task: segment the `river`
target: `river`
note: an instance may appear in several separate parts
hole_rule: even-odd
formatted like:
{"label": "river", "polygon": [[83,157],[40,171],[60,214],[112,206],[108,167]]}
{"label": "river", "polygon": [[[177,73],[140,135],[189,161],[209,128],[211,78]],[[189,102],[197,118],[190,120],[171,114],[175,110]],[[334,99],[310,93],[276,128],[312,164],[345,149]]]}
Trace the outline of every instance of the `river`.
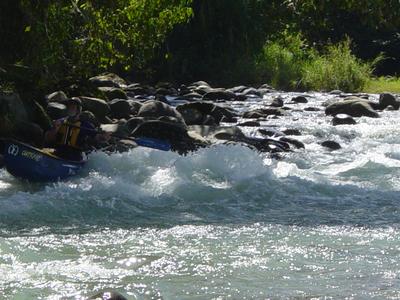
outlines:
{"label": "river", "polygon": [[[36,184],[18,181],[4,170],[0,170],[0,299],[82,299],[104,289],[114,289],[132,299],[400,299],[400,111],[383,111],[380,118],[358,118],[356,125],[332,126],[321,105],[325,101],[336,96],[328,94],[312,93],[306,95],[310,103],[294,105],[290,116],[260,122],[262,127],[299,129],[302,135],[294,137],[307,147],[284,155],[279,161],[240,145],[216,145],[185,156],[140,147],[121,154],[92,153],[89,164],[79,176],[58,183]],[[260,107],[278,94],[271,94],[264,98],[228,104],[239,112]],[[334,140],[343,147],[333,152],[319,145],[322,140]],[[248,127],[243,129],[249,136],[258,136],[257,127]],[[285,101],[299,94],[280,94]],[[317,107],[321,111],[304,111],[304,107]],[[369,95],[372,100],[378,95]]]}

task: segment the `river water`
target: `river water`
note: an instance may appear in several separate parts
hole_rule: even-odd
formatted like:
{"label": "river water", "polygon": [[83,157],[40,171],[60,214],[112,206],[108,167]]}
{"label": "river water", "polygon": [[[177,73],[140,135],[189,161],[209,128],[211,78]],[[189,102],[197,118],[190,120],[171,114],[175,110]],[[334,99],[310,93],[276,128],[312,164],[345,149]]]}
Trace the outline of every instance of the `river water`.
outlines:
{"label": "river water", "polygon": [[[291,116],[262,122],[262,126],[273,126],[299,129],[303,135],[294,137],[306,144],[306,149],[287,154],[279,161],[239,145],[217,145],[183,157],[175,153],[139,148],[123,154],[93,154],[88,165],[80,176],[58,183],[38,184],[26,183],[13,178],[4,170],[0,170],[0,299],[83,299],[104,289],[114,289],[132,299],[400,299],[400,111],[381,111],[381,119],[359,118],[356,125],[332,126],[322,111],[301,111],[305,107],[313,106],[322,109],[321,103],[335,96],[324,94],[309,94],[309,104],[292,105]],[[239,111],[260,107],[265,102],[255,99],[251,101],[229,104]],[[331,151],[319,145],[322,140],[336,140],[343,149]],[[257,128],[244,128],[247,135],[257,135]],[[281,94],[287,101],[294,94]]]}

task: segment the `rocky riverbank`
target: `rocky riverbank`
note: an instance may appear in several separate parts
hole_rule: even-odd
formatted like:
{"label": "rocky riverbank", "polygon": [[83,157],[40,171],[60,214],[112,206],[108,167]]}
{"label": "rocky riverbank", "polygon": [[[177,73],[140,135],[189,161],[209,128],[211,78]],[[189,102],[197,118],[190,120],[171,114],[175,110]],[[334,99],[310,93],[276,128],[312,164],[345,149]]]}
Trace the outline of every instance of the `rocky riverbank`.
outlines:
{"label": "rocky riverbank", "polygon": [[[296,121],[301,122],[302,118],[313,118],[327,122],[334,126],[357,124],[359,117],[378,118],[383,110],[399,110],[400,102],[397,95],[389,94],[374,95],[362,94],[349,94],[338,91],[332,91],[328,93],[287,93],[278,91],[267,85],[257,87],[239,86],[227,89],[211,87],[208,83],[201,81],[177,87],[167,83],[160,83],[156,86],[150,86],[137,83],[129,83],[117,75],[109,73],[90,78],[85,88],[73,85],[64,91],[55,91],[37,102],[30,99],[22,99],[15,93],[0,93],[0,135],[5,138],[13,137],[38,146],[43,146],[43,134],[51,125],[51,120],[66,116],[66,108],[63,103],[67,97],[78,96],[82,100],[84,111],[82,116],[105,130],[111,130],[124,137],[149,137],[161,139],[170,142],[173,150],[182,154],[219,143],[239,143],[276,157],[286,152],[297,151],[307,147],[307,139],[302,139],[301,129],[293,125]],[[98,148],[114,151],[124,151],[136,146],[114,138],[108,145],[97,145]],[[340,143],[323,136],[315,137],[321,146],[333,150],[341,149]]]}

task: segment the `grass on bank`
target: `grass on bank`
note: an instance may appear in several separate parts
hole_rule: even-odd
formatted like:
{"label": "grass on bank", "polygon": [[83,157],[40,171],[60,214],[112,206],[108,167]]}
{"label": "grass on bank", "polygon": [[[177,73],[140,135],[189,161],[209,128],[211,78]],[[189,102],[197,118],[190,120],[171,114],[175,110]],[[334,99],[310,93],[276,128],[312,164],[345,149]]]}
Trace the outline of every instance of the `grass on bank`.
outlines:
{"label": "grass on bank", "polygon": [[347,39],[337,44],[328,45],[323,51],[318,51],[314,48],[308,46],[302,38],[300,34],[294,35],[288,34],[275,41],[269,42],[264,46],[262,54],[258,57],[256,65],[259,80],[270,83],[274,87],[285,90],[300,90],[307,91],[311,90],[320,91],[341,90],[345,92],[356,92],[363,91],[372,78],[374,67],[383,57],[378,57],[372,62],[364,62],[357,58],[351,51],[351,41]]}
{"label": "grass on bank", "polygon": [[377,94],[386,92],[393,93],[400,93],[400,78],[398,77],[381,77],[377,78],[371,78],[367,83],[364,89],[363,88],[363,92],[370,93],[375,93]]}

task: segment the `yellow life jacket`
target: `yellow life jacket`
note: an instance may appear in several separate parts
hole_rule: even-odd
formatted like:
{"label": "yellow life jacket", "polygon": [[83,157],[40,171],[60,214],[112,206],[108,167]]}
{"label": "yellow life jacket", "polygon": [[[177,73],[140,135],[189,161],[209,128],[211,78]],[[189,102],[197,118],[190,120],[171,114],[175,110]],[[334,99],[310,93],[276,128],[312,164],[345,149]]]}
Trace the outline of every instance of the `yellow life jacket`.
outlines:
{"label": "yellow life jacket", "polygon": [[[63,123],[60,127],[57,133],[56,143],[59,145],[67,145],[77,149],[80,149],[80,145],[78,145],[78,137],[80,132],[80,128],[76,128],[81,126],[81,122],[77,121],[72,123],[67,121],[69,119],[65,119]],[[71,125],[78,126],[76,127],[72,127],[67,125],[67,123]]]}

